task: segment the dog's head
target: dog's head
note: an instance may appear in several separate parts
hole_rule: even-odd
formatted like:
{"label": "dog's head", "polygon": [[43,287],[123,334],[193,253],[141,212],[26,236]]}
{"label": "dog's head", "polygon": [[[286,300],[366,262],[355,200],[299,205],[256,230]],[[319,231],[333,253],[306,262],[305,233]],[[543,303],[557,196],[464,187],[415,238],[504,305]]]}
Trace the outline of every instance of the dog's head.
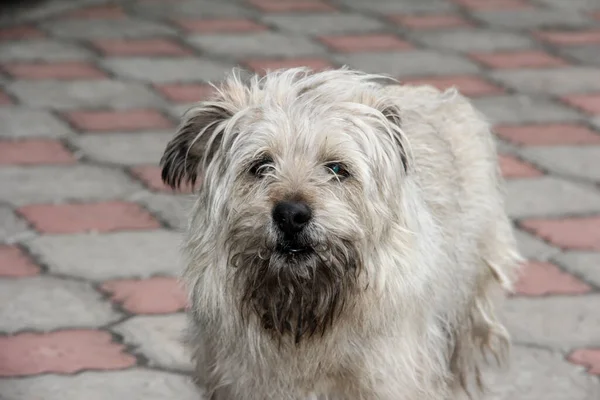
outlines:
{"label": "dog's head", "polygon": [[226,255],[244,312],[256,312],[263,326],[281,335],[291,333],[297,339],[327,328],[358,288],[358,278],[364,269],[363,255],[384,236],[397,212],[402,179],[407,168],[407,154],[398,113],[393,101],[385,96],[376,77],[347,70],[336,70],[312,74],[304,69],[290,69],[269,74],[261,79],[255,77],[245,83],[235,74],[219,87],[214,99],[202,103],[188,112],[174,139],[169,143],[162,159],[164,182],[175,188],[187,181],[194,182],[199,177],[201,182],[200,195],[208,226],[191,228],[205,231],[216,250]]}

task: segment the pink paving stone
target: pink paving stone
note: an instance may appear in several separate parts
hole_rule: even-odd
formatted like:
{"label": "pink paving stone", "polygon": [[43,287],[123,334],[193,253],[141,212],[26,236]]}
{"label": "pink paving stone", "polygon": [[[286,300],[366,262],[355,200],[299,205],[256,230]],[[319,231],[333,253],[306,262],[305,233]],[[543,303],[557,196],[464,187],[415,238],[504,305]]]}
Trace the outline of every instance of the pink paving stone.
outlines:
{"label": "pink paving stone", "polygon": [[33,27],[23,25],[25,26],[17,26],[4,28],[0,29],[0,40],[15,40],[28,39],[41,38],[45,36],[43,32]]}
{"label": "pink paving stone", "polygon": [[160,84],[155,86],[156,88],[164,97],[173,102],[180,103],[190,103],[205,100],[211,96],[214,92],[214,90],[210,85],[204,84]]}
{"label": "pink paving stone", "polygon": [[600,115],[600,93],[594,93],[592,94],[576,94],[563,97],[562,100],[568,104],[574,107],[578,108],[587,113],[595,115]]}
{"label": "pink paving stone", "polygon": [[600,135],[585,126],[576,124],[542,124],[520,125],[513,126],[509,125],[500,125],[495,127],[495,131],[498,136],[504,139],[517,144],[534,146],[569,145],[600,144]]}
{"label": "pink paving stone", "polygon": [[587,284],[572,275],[561,270],[556,266],[550,263],[533,261],[525,264],[521,270],[521,274],[515,286],[515,292],[519,295],[533,296],[566,294],[579,294],[591,291],[591,287]]}
{"label": "pink paving stone", "polygon": [[116,5],[100,5],[98,6],[93,6],[69,12],[62,16],[69,18],[86,19],[120,19],[126,16],[122,8]]}
{"label": "pink paving stone", "polygon": [[388,17],[391,21],[411,29],[427,30],[432,29],[439,29],[459,27],[467,27],[472,25],[460,16],[451,14],[434,14],[432,15],[395,15]]}
{"label": "pink paving stone", "polygon": [[160,227],[159,222],[137,204],[120,201],[78,204],[54,204],[32,205],[22,207],[17,211],[23,216],[41,233],[59,234],[91,232],[108,232],[126,230],[134,230],[155,229]]}
{"label": "pink paving stone", "polygon": [[78,162],[72,153],[68,150],[58,140],[44,139],[27,139],[29,140],[7,141],[0,141],[0,165],[21,165],[44,164],[73,164]]}
{"label": "pink paving stone", "polygon": [[268,12],[291,12],[295,11],[314,12],[320,12],[335,11],[334,7],[321,1],[313,0],[249,0],[248,2],[263,11]]}
{"label": "pink paving stone", "polygon": [[[166,192],[173,192],[173,190],[168,186],[164,184],[161,178],[161,169],[159,166],[147,165],[145,166],[138,166],[131,168],[131,173],[139,179],[150,189],[155,191]],[[178,193],[188,193],[192,192],[192,188],[190,186],[186,185],[177,190]],[[198,184],[197,182],[196,186],[197,188]]]}
{"label": "pink paving stone", "polygon": [[143,55],[152,56],[179,56],[188,55],[192,53],[190,49],[185,48],[178,44],[168,39],[104,39],[92,41],[92,44],[105,54],[115,56],[139,56]]}
{"label": "pink paving stone", "polygon": [[228,33],[251,32],[263,31],[268,29],[267,27],[248,19],[237,18],[233,19],[183,19],[176,22],[187,31],[197,33]]}
{"label": "pink paving stone", "polygon": [[107,332],[92,330],[65,330],[46,333],[23,333],[11,336],[0,336],[0,377],[7,377],[25,376],[44,373],[69,374],[85,370],[114,370],[135,366],[136,358],[124,352],[124,346],[113,342],[111,335]]}
{"label": "pink paving stone", "polygon": [[532,6],[521,0],[453,0],[454,3],[461,5],[468,8],[478,10],[489,10],[500,9],[504,10],[509,9],[517,9],[528,8]]}
{"label": "pink paving stone", "polygon": [[132,313],[141,314],[157,314],[172,313],[180,311],[184,309],[187,303],[187,297],[182,287],[176,278],[161,277],[154,277],[149,279],[137,280],[117,280],[105,282],[101,287],[102,290],[110,294],[112,301],[122,304],[123,308]]}
{"label": "pink paving stone", "polygon": [[484,53],[474,53],[470,55],[471,58],[489,67],[499,69],[531,68],[546,67],[562,66],[566,65],[566,61],[542,51],[533,50],[531,51],[514,51],[506,52]]}
{"label": "pink paving stone", "polygon": [[348,53],[353,52],[378,51],[385,50],[402,50],[413,49],[412,45],[392,34],[360,34],[356,35],[321,36],[319,40],[335,51]]}
{"label": "pink paving stone", "polygon": [[71,80],[80,79],[105,78],[106,74],[94,66],[90,64],[82,62],[60,62],[56,63],[43,64],[39,63],[7,63],[1,65],[2,69],[11,75],[16,78],[23,79],[39,80],[48,79]]}
{"label": "pink paving stone", "polygon": [[85,131],[134,131],[148,129],[158,129],[171,128],[172,124],[163,114],[156,110],[148,109],[138,109],[136,110],[106,111],[73,111],[65,114],[66,118],[79,129]]}
{"label": "pink paving stone", "polygon": [[572,352],[568,357],[568,361],[575,364],[581,365],[587,368],[588,373],[595,375],[600,375],[600,348],[586,348],[582,349],[578,349]]}
{"label": "pink paving stone", "polygon": [[244,64],[255,72],[260,74],[264,74],[266,70],[274,70],[282,68],[289,68],[302,66],[310,68],[315,71],[320,71],[333,68],[333,65],[327,60],[319,58],[296,58],[294,59],[253,59],[245,60]]}
{"label": "pink paving stone", "polygon": [[600,250],[600,216],[592,217],[577,217],[554,219],[544,219],[542,218],[528,219],[521,222],[521,226],[525,229],[559,247],[567,249],[586,250]]}
{"label": "pink paving stone", "polygon": [[499,155],[499,162],[502,173],[503,176],[508,179],[511,178],[527,178],[538,177],[544,174],[529,164],[518,159],[512,156],[506,155]]}
{"label": "pink paving stone", "polygon": [[40,274],[40,269],[18,246],[4,245],[0,245],[0,277],[24,277],[36,275]]}
{"label": "pink paving stone", "polygon": [[538,32],[534,35],[545,41],[558,45],[577,45],[596,44],[600,43],[600,29],[589,29],[591,30],[575,31],[544,31]]}
{"label": "pink paving stone", "polygon": [[429,77],[419,77],[415,78],[401,79],[401,82],[405,84],[418,85],[422,85],[424,84],[431,85],[441,90],[447,89],[451,87],[456,86],[461,93],[465,95],[474,97],[479,96],[498,94],[504,92],[501,88],[475,75],[455,75],[457,76]]}
{"label": "pink paving stone", "polygon": [[0,91],[0,105],[9,105],[13,103],[12,99],[6,94],[4,92]]}

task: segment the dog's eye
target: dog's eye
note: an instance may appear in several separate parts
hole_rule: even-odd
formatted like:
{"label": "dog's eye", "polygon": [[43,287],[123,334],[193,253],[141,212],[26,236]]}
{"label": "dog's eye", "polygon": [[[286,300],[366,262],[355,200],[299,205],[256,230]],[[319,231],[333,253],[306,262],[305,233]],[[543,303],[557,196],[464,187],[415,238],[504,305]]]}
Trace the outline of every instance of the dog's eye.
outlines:
{"label": "dog's eye", "polygon": [[273,160],[270,158],[266,157],[258,160],[254,162],[251,166],[249,170],[249,173],[255,176],[260,177],[261,177],[272,168],[273,168]]}
{"label": "dog's eye", "polygon": [[344,165],[340,163],[334,162],[325,165],[329,172],[339,178],[345,178],[349,176],[349,173]]}

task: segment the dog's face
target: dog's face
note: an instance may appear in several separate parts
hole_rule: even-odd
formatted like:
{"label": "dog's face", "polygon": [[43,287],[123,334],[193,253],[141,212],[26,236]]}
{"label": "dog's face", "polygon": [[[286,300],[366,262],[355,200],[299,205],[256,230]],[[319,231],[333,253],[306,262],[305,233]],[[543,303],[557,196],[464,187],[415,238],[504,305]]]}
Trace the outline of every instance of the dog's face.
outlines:
{"label": "dog's face", "polygon": [[215,236],[212,244],[228,256],[228,265],[244,312],[255,312],[265,328],[281,335],[291,333],[297,341],[318,331],[324,332],[358,288],[358,278],[364,268],[362,254],[382,238],[389,226],[385,221],[397,217],[401,181],[407,163],[398,116],[393,106],[378,94],[378,88],[368,76],[346,71],[334,71],[313,75],[299,69],[270,75],[245,84],[235,77],[224,84],[214,100],[200,104],[189,113],[176,136],[168,146],[163,157],[163,179],[175,188],[184,180],[194,181],[199,173],[202,183],[200,196],[210,227],[195,227]]}

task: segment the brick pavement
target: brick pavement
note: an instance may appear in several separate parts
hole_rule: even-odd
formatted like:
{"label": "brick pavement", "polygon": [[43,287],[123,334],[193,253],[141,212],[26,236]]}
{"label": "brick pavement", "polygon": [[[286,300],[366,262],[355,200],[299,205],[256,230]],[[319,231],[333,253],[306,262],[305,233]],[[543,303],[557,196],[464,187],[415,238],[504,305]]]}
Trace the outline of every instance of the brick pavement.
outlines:
{"label": "brick pavement", "polygon": [[182,111],[211,92],[205,80],[217,79],[236,64],[260,73],[266,68],[305,65],[320,69],[348,64],[367,71],[387,73],[410,83],[428,83],[443,88],[457,85],[494,123],[501,155],[500,164],[507,180],[508,210],[515,222],[519,243],[528,261],[515,292],[503,310],[514,339],[514,369],[498,383],[498,400],[596,400],[600,398],[600,0],[143,0],[66,2],[57,0],[0,21],[0,241],[0,400],[45,399],[198,399],[188,376],[189,361],[179,343],[186,299],[177,282],[179,234],[192,199],[188,192],[172,193],[160,182],[157,161]]}

